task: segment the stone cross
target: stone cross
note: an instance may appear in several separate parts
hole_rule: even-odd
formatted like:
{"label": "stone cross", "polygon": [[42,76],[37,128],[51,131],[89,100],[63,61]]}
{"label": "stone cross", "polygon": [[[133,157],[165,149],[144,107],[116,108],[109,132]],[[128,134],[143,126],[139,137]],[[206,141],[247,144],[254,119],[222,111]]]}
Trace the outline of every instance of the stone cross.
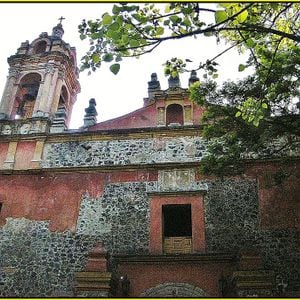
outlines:
{"label": "stone cross", "polygon": [[58,20],[60,21],[59,25],[60,24],[63,22],[61,21],[65,19],[65,18],[61,16]]}

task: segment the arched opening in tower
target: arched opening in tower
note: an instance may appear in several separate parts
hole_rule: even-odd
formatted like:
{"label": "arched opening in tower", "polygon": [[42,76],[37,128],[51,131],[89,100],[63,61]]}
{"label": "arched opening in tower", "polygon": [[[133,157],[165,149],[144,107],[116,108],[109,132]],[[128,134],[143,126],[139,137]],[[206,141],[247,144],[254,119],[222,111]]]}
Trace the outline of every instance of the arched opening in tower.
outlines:
{"label": "arched opening in tower", "polygon": [[41,41],[37,43],[34,47],[33,53],[36,54],[44,53],[46,50],[47,46],[47,42],[45,41]]}
{"label": "arched opening in tower", "polygon": [[32,116],[35,103],[38,93],[40,85],[41,79],[41,75],[36,73],[31,73],[24,76],[20,81],[18,90],[16,96],[14,108],[12,114],[12,118],[21,119],[31,118]]}
{"label": "arched opening in tower", "polygon": [[184,122],[183,117],[183,109],[181,105],[177,104],[172,104],[168,106],[166,110],[166,125],[168,126],[172,124],[177,125],[183,125]]}

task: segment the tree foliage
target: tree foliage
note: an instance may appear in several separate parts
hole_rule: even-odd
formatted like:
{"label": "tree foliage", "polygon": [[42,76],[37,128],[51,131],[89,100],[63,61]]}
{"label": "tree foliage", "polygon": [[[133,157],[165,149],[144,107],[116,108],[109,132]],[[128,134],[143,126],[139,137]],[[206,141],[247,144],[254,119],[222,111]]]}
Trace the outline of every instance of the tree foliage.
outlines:
{"label": "tree foliage", "polygon": [[[229,47],[216,56],[198,63],[190,69],[203,71],[203,80],[190,87],[191,99],[207,108],[202,121],[204,125],[204,136],[210,141],[209,154],[203,164],[203,171],[218,173],[225,171],[224,166],[234,166],[235,171],[239,169],[239,158],[246,152],[255,152],[265,156],[262,149],[281,135],[285,135],[287,144],[297,147],[294,136],[299,136],[299,93],[300,52],[299,48],[300,36],[300,3],[222,3],[215,9],[199,3],[140,4],[128,4],[122,3],[113,5],[112,12],[103,14],[99,20],[84,20],[78,28],[82,39],[89,39],[90,49],[82,59],[81,70],[96,71],[104,61],[111,64],[109,69],[116,75],[120,69],[120,62],[127,57],[138,57],[152,51],[166,40],[183,39],[189,36],[214,36],[217,42],[224,39]],[[240,52],[250,54],[247,63],[239,66],[240,73],[250,66],[255,68],[253,74],[238,82],[225,82],[222,87],[217,87],[215,80],[218,70],[217,58],[236,47]],[[189,70],[187,66],[192,63],[189,59],[173,58],[164,63],[165,75],[176,77],[178,74]],[[273,148],[273,155],[285,149],[283,144],[282,149]],[[213,15],[212,21],[208,21],[207,14]]]}

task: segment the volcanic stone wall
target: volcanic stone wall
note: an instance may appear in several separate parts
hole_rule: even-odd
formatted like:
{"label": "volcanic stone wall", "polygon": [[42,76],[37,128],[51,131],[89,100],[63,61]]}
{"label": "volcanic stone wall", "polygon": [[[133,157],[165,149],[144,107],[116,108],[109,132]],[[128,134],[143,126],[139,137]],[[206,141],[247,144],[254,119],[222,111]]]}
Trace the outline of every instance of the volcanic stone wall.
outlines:
{"label": "volcanic stone wall", "polygon": [[[0,230],[0,296],[24,297],[73,296],[74,273],[84,269],[88,252],[97,242],[102,242],[112,257],[109,265],[114,266],[113,255],[119,253],[125,254],[136,253],[149,253],[150,228],[149,219],[150,199],[148,193],[158,191],[167,192],[161,185],[160,179],[144,179],[127,182],[124,178],[116,182],[106,181],[102,195],[92,197],[88,191],[82,194],[77,221],[76,232],[51,232],[47,221],[30,220],[23,218],[14,219],[7,218],[6,223]],[[290,290],[297,289],[297,284],[300,280],[299,250],[297,246],[300,239],[299,232],[291,229],[261,229],[259,222],[260,215],[257,184],[255,180],[242,178],[210,180],[195,180],[194,170],[184,172],[174,181],[171,176],[167,188],[174,192],[207,190],[204,199],[205,231],[207,252],[227,251],[232,252],[250,246],[262,250],[264,266],[282,274]],[[53,142],[45,144],[41,164],[42,168],[52,169],[68,168],[68,172],[72,172],[72,168],[86,168],[84,172],[90,172],[88,167],[107,167],[112,169],[106,172],[117,172],[114,167],[150,166],[159,172],[168,165],[169,171],[173,172],[170,164],[192,169],[191,164],[200,162],[205,153],[205,144],[201,137],[192,136],[131,139]],[[185,177],[185,182],[180,180]]]}
{"label": "volcanic stone wall", "polygon": [[[97,242],[102,241],[111,255],[118,253],[147,253],[149,244],[149,198],[146,191],[147,185],[153,186],[153,182],[124,182],[107,184],[101,197],[94,198],[85,193],[82,198],[76,233],[67,231],[62,233],[52,232],[48,230],[48,221],[33,221],[22,218],[18,219],[8,218],[6,224],[0,230],[0,296],[4,297],[9,296],[73,296],[74,272],[83,270],[88,252]],[[206,251],[237,251],[246,246],[253,246],[261,250],[263,254],[264,267],[272,269],[283,275],[290,289],[296,288],[300,268],[297,256],[298,250],[296,245],[299,240],[299,234],[291,230],[263,230],[259,229],[257,190],[256,182],[252,180],[232,179],[209,181],[202,182],[208,186],[208,190],[204,200],[205,213]]]}
{"label": "volcanic stone wall", "polygon": [[122,140],[100,141],[96,141],[84,142],[74,141],[59,143],[49,143],[45,145],[44,156],[42,164],[42,168],[65,167],[112,166],[120,165],[164,163],[185,162],[199,162],[205,153],[205,143],[201,137],[177,137],[169,138],[147,138]]}

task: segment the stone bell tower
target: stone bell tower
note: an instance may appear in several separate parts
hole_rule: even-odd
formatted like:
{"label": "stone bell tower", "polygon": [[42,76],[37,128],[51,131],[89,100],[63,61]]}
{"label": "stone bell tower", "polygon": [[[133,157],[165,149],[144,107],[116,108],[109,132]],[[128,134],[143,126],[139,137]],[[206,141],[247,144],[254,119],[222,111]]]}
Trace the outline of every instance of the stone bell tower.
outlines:
{"label": "stone bell tower", "polygon": [[73,106],[76,100],[77,95],[80,91],[80,85],[78,81],[79,72],[77,67],[76,58],[76,50],[67,43],[62,40],[64,32],[61,22],[63,18],[60,18],[60,23],[54,27],[51,36],[45,32],[41,33],[38,38],[31,42],[27,41],[23,42],[15,55],[8,57],[9,68],[9,72],[0,105],[0,119],[10,121],[26,120],[27,121],[39,119],[45,119],[52,120],[57,111],[63,111],[64,121],[66,128],[69,123]]}

